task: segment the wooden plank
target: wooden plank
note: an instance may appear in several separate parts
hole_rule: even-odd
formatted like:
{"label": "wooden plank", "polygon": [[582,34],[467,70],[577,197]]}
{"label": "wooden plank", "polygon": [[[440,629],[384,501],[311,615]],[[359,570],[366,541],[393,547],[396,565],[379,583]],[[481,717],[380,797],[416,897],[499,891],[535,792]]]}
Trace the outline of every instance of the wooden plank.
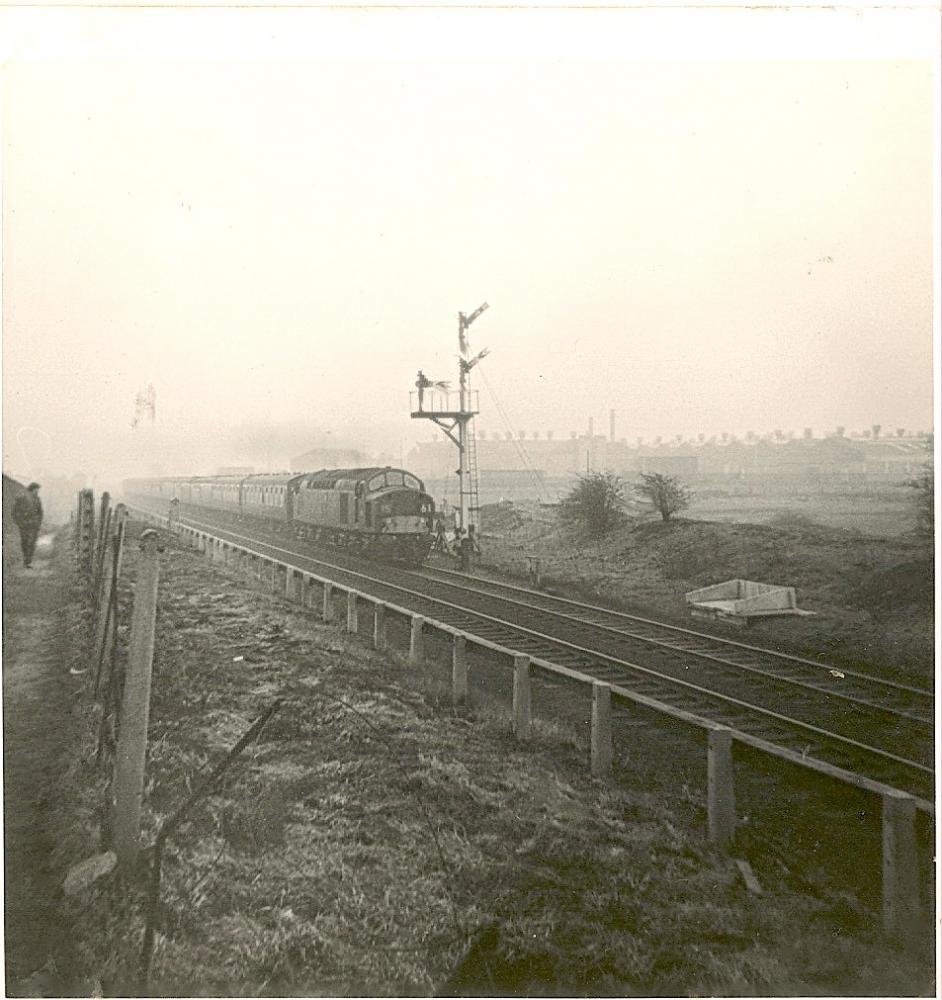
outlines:
{"label": "wooden plank", "polygon": [[159,568],[157,548],[159,537],[156,531],[149,529],[143,533],[141,540],[142,553],[137,569],[129,646],[127,672],[120,718],[120,728],[115,765],[115,797],[114,842],[120,868],[126,875],[133,872],[139,850],[141,805],[143,790],[155,631],[156,604]]}
{"label": "wooden plank", "polygon": [[598,778],[605,779],[611,777],[613,756],[611,718],[611,685],[595,681],[592,686],[591,733],[591,774]]}
{"label": "wooden plank", "polygon": [[735,859],[735,863],[741,874],[744,882],[748,890],[754,894],[759,896],[763,895],[763,890],[748,861],[741,859]]}
{"label": "wooden plank", "polygon": [[456,632],[453,637],[452,658],[452,699],[454,707],[462,707],[466,705],[468,694],[468,677],[466,647],[467,639],[465,634]]}
{"label": "wooden plank", "polygon": [[513,731],[516,738],[522,741],[529,740],[531,731],[531,697],[530,668],[531,660],[528,655],[518,654],[513,656]]}

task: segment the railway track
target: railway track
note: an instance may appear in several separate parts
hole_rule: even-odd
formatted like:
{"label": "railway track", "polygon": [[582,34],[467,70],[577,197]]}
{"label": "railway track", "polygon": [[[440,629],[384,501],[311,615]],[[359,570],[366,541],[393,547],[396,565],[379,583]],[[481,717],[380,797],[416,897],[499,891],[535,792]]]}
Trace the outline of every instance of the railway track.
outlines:
{"label": "railway track", "polygon": [[914,794],[925,809],[934,794],[932,692],[768,650],[499,582],[433,568],[416,571],[375,564],[365,567],[342,556],[314,555],[293,539],[272,540],[238,527],[186,517],[187,523],[265,555],[467,632],[614,685],[616,703],[621,689],[718,723],[816,761]]}

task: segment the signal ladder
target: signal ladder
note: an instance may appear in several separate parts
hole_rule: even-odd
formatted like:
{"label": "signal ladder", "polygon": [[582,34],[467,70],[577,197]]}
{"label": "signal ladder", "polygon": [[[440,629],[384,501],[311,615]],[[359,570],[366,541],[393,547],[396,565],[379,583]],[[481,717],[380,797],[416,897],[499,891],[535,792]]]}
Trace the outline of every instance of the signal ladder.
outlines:
{"label": "signal ladder", "polygon": [[469,523],[474,525],[476,533],[479,528],[479,514],[480,508],[478,486],[478,468],[476,456],[476,436],[473,417],[468,423],[466,442],[468,471],[467,484],[463,489],[462,497],[466,496],[468,501]]}

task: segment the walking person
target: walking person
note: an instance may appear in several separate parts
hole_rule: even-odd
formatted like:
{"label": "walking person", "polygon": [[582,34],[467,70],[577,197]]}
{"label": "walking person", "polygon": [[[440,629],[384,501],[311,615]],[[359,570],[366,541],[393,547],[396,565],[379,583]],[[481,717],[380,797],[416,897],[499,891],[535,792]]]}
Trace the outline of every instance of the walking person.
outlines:
{"label": "walking person", "polygon": [[15,498],[12,509],[12,517],[14,522],[19,530],[25,568],[30,568],[43,517],[43,510],[39,495],[40,484],[32,481],[27,488],[27,492]]}

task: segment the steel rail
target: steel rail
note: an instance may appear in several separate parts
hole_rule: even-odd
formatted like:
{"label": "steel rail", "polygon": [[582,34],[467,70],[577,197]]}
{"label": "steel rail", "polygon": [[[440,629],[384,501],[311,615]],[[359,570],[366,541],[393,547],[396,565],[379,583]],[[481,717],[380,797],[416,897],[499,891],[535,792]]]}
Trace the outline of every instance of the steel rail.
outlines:
{"label": "steel rail", "polygon": [[[735,706],[749,713],[766,717],[784,725],[810,733],[829,742],[854,749],[929,775],[934,774],[934,769],[918,762],[774,711],[675,677],[642,665],[633,663],[503,619],[370,575],[362,571],[346,567],[229,529],[219,524],[187,517],[194,524],[272,550],[387,589],[470,618],[489,622],[513,633],[520,633],[555,647],[563,647],[588,660],[604,661],[617,669],[626,670],[666,684],[670,688],[683,688],[709,700]],[[293,566],[297,570],[304,572],[303,567]]]}
{"label": "steel rail", "polygon": [[[772,742],[766,738],[728,726],[734,740],[791,764],[880,796],[900,794],[899,788],[855,771],[798,752],[785,745]],[[702,729],[711,729],[717,725],[717,721],[614,683],[610,687],[614,695],[624,700],[643,705],[659,714]],[[335,583],[339,589],[350,591],[356,589],[282,561],[226,539],[228,545],[286,570],[293,570],[322,583]],[[428,624],[447,634],[466,635],[469,642],[504,655],[512,655],[518,651],[432,618]],[[580,684],[595,680],[591,675],[539,657],[531,657],[531,663],[554,677],[565,677]],[[257,546],[264,546],[317,563],[317,559],[252,537],[229,532]],[[383,604],[395,613],[409,617],[417,614],[414,610],[358,592],[361,598],[376,605]],[[912,795],[916,808],[934,818],[935,810],[932,802],[917,795]],[[167,521],[167,517],[145,507],[135,508],[159,523]],[[210,522],[200,522],[191,517],[195,524],[202,524],[214,531],[228,530]],[[196,535],[210,533],[184,526]],[[355,576],[357,572],[341,568]]]}
{"label": "steel rail", "polygon": [[[867,673],[833,665],[783,652],[740,642],[729,638],[701,632],[686,627],[654,620],[624,612],[588,604],[568,598],[547,594],[517,585],[475,576],[474,580],[502,588],[539,596],[544,599],[587,609],[608,615],[653,626],[657,628],[683,633],[695,638],[789,661],[820,670],[838,669],[845,674],[879,686],[883,686],[930,699],[935,698],[932,690],[877,677]],[[437,567],[431,566],[422,571],[450,577],[467,578],[465,574]]]}
{"label": "steel rail", "polygon": [[[421,578],[434,582],[436,575],[446,574],[445,585],[458,590],[504,600],[509,604],[549,613],[566,620],[657,647],[715,662],[724,666],[773,678],[780,683],[816,691],[882,712],[933,726],[934,718],[914,714],[885,703],[871,700],[811,681],[787,677],[760,666],[733,661],[703,650],[688,648],[636,632],[589,620],[483,589],[450,579],[467,580],[467,576],[434,567],[419,572],[411,571]],[[536,595],[550,601],[558,601],[589,610],[600,615],[631,619],[635,617],[619,612],[548,595],[484,578],[474,577],[475,583]],[[825,670],[838,669],[759,647],[744,647],[769,658],[811,664]],[[721,647],[727,644],[725,639],[700,633],[692,633]],[[647,624],[655,625],[666,630],[688,631],[680,627],[639,618]],[[869,679],[869,675],[840,670],[855,677]],[[743,648],[743,643],[727,643]],[[875,684],[883,683],[877,678]],[[889,682],[890,686],[899,687]]]}

